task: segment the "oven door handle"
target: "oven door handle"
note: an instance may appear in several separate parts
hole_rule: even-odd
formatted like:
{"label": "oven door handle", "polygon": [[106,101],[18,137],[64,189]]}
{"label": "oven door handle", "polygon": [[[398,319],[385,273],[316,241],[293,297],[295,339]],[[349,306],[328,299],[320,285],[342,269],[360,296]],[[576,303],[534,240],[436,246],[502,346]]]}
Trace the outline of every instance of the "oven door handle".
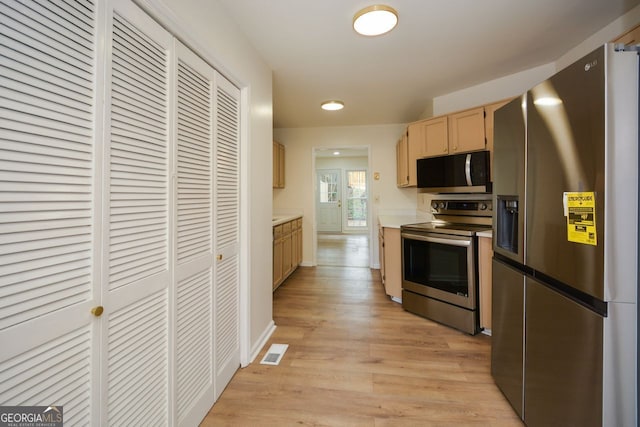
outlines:
{"label": "oven door handle", "polygon": [[448,245],[466,247],[471,246],[472,238],[462,237],[458,239],[452,238],[445,238],[437,237],[430,235],[422,235],[407,233],[406,232],[401,234],[401,237],[406,239],[415,240],[434,243],[439,243]]}

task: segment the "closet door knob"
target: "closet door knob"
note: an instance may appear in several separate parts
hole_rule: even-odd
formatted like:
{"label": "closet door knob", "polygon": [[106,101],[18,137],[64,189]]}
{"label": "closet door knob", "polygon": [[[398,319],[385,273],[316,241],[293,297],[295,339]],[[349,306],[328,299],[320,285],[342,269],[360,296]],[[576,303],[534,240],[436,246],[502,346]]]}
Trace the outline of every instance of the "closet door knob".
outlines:
{"label": "closet door knob", "polygon": [[217,256],[217,260],[219,260],[219,261],[223,259],[223,255],[222,254],[218,254]]}
{"label": "closet door knob", "polygon": [[104,310],[103,306],[96,306],[91,309],[91,313],[96,317],[100,317],[102,314]]}

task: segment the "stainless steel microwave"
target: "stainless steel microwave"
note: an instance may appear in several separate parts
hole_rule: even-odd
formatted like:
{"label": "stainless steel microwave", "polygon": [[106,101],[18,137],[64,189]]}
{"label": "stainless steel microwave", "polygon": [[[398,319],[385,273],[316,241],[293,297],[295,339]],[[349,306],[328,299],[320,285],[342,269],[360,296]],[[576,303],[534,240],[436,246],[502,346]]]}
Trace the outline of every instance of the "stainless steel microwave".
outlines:
{"label": "stainless steel microwave", "polygon": [[492,184],[490,179],[489,150],[467,153],[417,159],[417,186],[422,192],[435,193],[492,193]]}

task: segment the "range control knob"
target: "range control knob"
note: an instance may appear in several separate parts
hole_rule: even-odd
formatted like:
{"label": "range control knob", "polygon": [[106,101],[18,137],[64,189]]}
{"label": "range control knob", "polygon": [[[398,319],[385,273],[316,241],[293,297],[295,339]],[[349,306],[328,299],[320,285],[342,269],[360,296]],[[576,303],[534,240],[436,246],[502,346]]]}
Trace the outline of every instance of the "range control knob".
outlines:
{"label": "range control knob", "polygon": [[444,203],[446,202],[440,202],[439,204],[439,208],[441,209],[445,209],[446,204]]}
{"label": "range control knob", "polygon": [[438,207],[438,202],[436,201],[432,201],[431,206],[433,209],[437,209]]}
{"label": "range control knob", "polygon": [[481,203],[480,206],[480,210],[487,210],[488,207],[486,203]]}

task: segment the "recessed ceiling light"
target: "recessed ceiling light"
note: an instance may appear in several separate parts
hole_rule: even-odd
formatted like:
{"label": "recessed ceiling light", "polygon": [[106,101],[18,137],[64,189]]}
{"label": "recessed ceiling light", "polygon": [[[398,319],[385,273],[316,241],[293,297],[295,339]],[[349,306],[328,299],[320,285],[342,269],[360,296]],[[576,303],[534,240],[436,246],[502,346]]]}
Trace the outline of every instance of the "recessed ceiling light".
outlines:
{"label": "recessed ceiling light", "polygon": [[375,36],[384,34],[392,30],[397,25],[398,19],[397,11],[390,7],[385,5],[374,5],[363,9],[356,13],[353,19],[353,26],[356,32],[362,35],[369,36]]}
{"label": "recessed ceiling light", "polygon": [[333,100],[329,100],[331,101],[326,101],[321,104],[321,108],[325,110],[331,111],[340,110],[344,108],[344,103],[341,101]]}
{"label": "recessed ceiling light", "polygon": [[333,155],[337,156],[340,155],[340,152],[338,151],[335,151],[334,150]]}

